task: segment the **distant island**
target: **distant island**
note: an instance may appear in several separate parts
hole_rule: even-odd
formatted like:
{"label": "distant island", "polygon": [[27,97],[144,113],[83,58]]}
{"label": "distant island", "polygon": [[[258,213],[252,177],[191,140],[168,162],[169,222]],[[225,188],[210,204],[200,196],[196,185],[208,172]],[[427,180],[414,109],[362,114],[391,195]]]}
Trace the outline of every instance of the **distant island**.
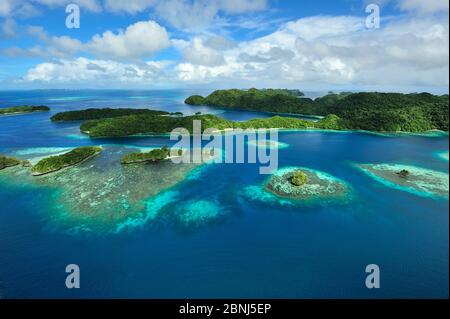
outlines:
{"label": "distant island", "polygon": [[56,156],[51,156],[43,159],[39,161],[36,165],[32,167],[32,176],[38,176],[58,171],[64,168],[72,166],[82,162],[96,155],[101,152],[102,148],[94,146],[87,146],[85,147],[79,147],[72,150],[64,154]]}
{"label": "distant island", "polygon": [[[87,121],[81,124],[80,131],[86,134],[93,138],[118,137],[124,137],[133,135],[158,134],[165,134],[169,133],[176,128],[186,128],[191,134],[193,131],[193,120],[200,120],[202,124],[202,133],[205,129],[214,128],[219,130],[234,129],[255,129],[264,128],[269,129],[273,128],[282,129],[302,129],[351,130],[346,121],[333,114],[329,115],[322,119],[315,122],[297,118],[276,116],[269,118],[257,119],[253,119],[246,121],[230,121],[214,115],[209,114],[178,117],[172,117],[148,115],[134,115],[96,120]],[[375,129],[371,131],[380,131]]]}
{"label": "distant island", "polygon": [[262,90],[254,89],[244,90],[232,89],[230,90],[218,90],[205,97],[194,95],[187,98],[184,103],[191,105],[201,105],[214,106],[226,108],[270,112],[328,116],[332,114],[336,116],[334,120],[338,122],[341,129],[377,131],[396,132],[402,131],[407,132],[422,132],[432,130],[438,130],[449,131],[449,95],[438,96],[427,93],[414,93],[410,94],[369,92],[365,93],[357,93],[343,92],[338,94],[330,93],[314,100],[308,98],[296,96],[280,90]]}
{"label": "distant island", "polygon": [[[205,97],[198,95],[189,96],[184,103],[191,105],[204,105],[258,111],[284,113],[299,113],[307,115],[320,115],[315,112],[313,99],[307,98],[303,98],[303,93],[297,90],[277,89],[265,89],[261,90],[255,89],[245,90],[232,89],[228,90],[218,90]],[[300,108],[303,111],[299,112]]]}
{"label": "distant island", "polygon": [[293,117],[286,117],[276,116],[269,118],[260,118],[243,121],[235,121],[227,120],[211,114],[195,115],[179,117],[158,116],[145,114],[141,115],[131,115],[119,117],[87,121],[81,124],[80,131],[88,135],[93,138],[118,137],[124,137],[133,135],[158,134],[165,134],[169,133],[176,128],[186,128],[191,134],[193,131],[193,120],[200,120],[202,124],[202,133],[205,129],[214,128],[218,130],[235,129],[255,129],[264,128],[269,129],[273,128],[282,129],[302,129],[350,130],[347,122],[336,115],[331,114],[315,122]]}
{"label": "distant island", "polygon": [[187,98],[186,103],[194,105],[212,105],[230,108],[244,108],[253,110],[297,114],[313,114],[322,116],[318,121],[312,121],[296,117],[276,116],[269,118],[257,118],[244,121],[232,121],[210,114],[202,114],[198,112],[194,115],[185,116],[180,112],[172,112],[144,109],[118,108],[91,109],[63,112],[54,115],[51,121],[84,121],[80,126],[80,131],[94,138],[123,137],[134,135],[166,134],[177,128],[183,127],[192,133],[193,120],[202,120],[202,130],[213,128],[218,130],[233,129],[257,129],[261,128],[294,129],[359,130],[382,132],[425,132],[435,130],[448,131],[449,123],[448,95],[438,96],[427,93],[413,94],[389,93],[357,93],[343,92],[338,94],[330,93],[314,100],[303,97],[303,92],[296,90],[264,89],[236,90],[217,90],[205,98],[197,95]]}
{"label": "distant island", "polygon": [[0,116],[3,115],[26,114],[28,113],[39,112],[43,112],[48,111],[51,109],[47,106],[30,106],[24,105],[26,106],[16,106],[5,108],[0,108]]}
{"label": "distant island", "polygon": [[[61,112],[54,115],[50,118],[53,122],[74,121],[81,121],[98,119],[119,117],[122,116],[139,114],[156,115],[170,115],[169,112],[146,109],[119,108],[115,109],[111,108],[104,108],[100,109],[96,108],[88,108],[90,109]],[[178,113],[175,115],[179,115]]]}

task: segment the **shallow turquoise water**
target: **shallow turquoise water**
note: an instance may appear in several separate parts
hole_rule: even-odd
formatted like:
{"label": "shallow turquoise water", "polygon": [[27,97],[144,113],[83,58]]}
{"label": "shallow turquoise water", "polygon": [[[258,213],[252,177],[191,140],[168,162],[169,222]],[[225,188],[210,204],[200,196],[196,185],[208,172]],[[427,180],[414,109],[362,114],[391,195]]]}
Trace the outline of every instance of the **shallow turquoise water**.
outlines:
{"label": "shallow turquoise water", "polygon": [[[345,205],[324,205],[302,206],[251,200],[244,193],[249,187],[260,184],[268,177],[259,174],[257,164],[210,164],[192,172],[186,180],[168,190],[146,200],[144,211],[116,225],[110,233],[79,227],[70,231],[55,219],[60,190],[23,183],[9,183],[0,172],[0,297],[148,297],[152,298],[221,297],[289,297],[310,298],[448,297],[448,199],[423,197],[381,184],[355,168],[352,163],[393,163],[423,167],[448,174],[448,162],[435,155],[448,150],[448,136],[433,137],[417,136],[380,136],[366,133],[290,132],[279,133],[279,141],[290,147],[279,149],[279,166],[301,166],[325,172],[351,185],[354,190],[352,201]],[[42,151],[55,151],[80,145],[98,144],[149,149],[170,143],[166,137],[89,140],[78,133],[78,123],[54,124],[49,121],[50,114],[38,113],[30,115],[0,117],[0,152],[24,156],[40,156]],[[192,113],[200,109],[182,104],[184,98],[199,91],[27,91],[23,92],[0,92],[0,108],[15,104],[47,104],[52,107],[52,113],[62,110],[90,107],[144,107]],[[82,273],[81,290],[65,289],[65,266],[71,263],[79,264]],[[381,290],[365,289],[365,266],[372,263],[379,264],[381,271]],[[216,112],[229,119],[242,120],[267,114],[235,111],[231,112],[201,107],[202,112]]]}

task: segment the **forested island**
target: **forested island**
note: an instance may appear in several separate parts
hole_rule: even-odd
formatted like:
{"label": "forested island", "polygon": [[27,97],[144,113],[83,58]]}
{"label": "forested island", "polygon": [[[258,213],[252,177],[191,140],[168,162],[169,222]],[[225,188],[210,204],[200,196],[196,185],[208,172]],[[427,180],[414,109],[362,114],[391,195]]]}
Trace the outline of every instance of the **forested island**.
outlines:
{"label": "forested island", "polygon": [[165,134],[169,133],[176,128],[186,128],[191,134],[193,131],[193,120],[200,120],[201,124],[202,132],[207,129],[212,128],[219,130],[232,129],[257,129],[261,128],[296,129],[320,129],[341,130],[346,129],[344,121],[335,115],[330,115],[316,122],[305,120],[300,118],[275,116],[270,118],[254,119],[246,121],[235,121],[227,120],[211,114],[205,114],[180,117],[172,117],[148,115],[134,115],[96,120],[87,121],[81,124],[80,131],[88,135],[93,138],[112,137],[121,137],[134,135],[157,134]]}
{"label": "forested island", "polygon": [[47,106],[30,106],[27,105],[23,106],[16,106],[5,108],[0,108],[0,116],[3,115],[24,114],[36,112],[45,112],[50,110],[51,109]]}
{"label": "forested island", "polygon": [[209,114],[178,117],[171,117],[147,115],[132,115],[120,117],[88,121],[80,125],[80,130],[91,137],[119,137],[143,134],[164,134],[169,133],[176,128],[186,128],[191,134],[193,131],[193,120],[201,120],[202,133],[205,129],[212,128],[220,130],[235,128],[239,128],[243,129],[252,128],[256,129],[261,128],[299,129],[316,128],[321,128],[331,129],[332,125],[336,129],[340,128],[335,116],[330,116],[316,122],[309,121],[297,118],[293,118],[276,116],[271,118],[260,119],[256,119],[240,122],[228,120]]}
{"label": "forested island", "polygon": [[201,120],[202,130],[213,128],[218,130],[233,129],[261,128],[294,129],[364,130],[382,132],[423,132],[433,130],[448,131],[449,114],[448,107],[448,95],[438,96],[427,93],[413,94],[389,93],[357,93],[343,92],[338,94],[330,93],[314,100],[303,97],[303,92],[296,90],[270,89],[256,90],[218,90],[205,97],[195,95],[186,99],[186,103],[194,105],[212,105],[221,107],[283,113],[317,115],[324,116],[319,121],[311,121],[295,117],[274,116],[270,118],[258,118],[245,121],[231,121],[214,115],[197,113],[186,117],[180,112],[170,112],[146,109],[118,108],[89,109],[57,113],[50,119],[55,122],[64,121],[83,121],[79,130],[93,138],[108,137],[122,137],[136,135],[166,134],[177,128],[184,128],[192,133],[194,120]]}
{"label": "forested island", "polygon": [[181,127],[186,129],[192,132],[193,120],[202,120],[202,127],[213,127],[221,129],[232,127],[232,122],[212,115],[199,115],[179,117],[159,116],[144,114],[146,115],[131,115],[120,117],[88,121],[81,124],[80,128],[81,132],[88,134],[92,137],[117,137],[141,134],[161,134],[170,133],[173,129]]}
{"label": "forested island", "polygon": [[[245,90],[231,89],[229,90],[219,90],[215,91],[206,97],[195,95],[188,97],[185,101],[186,104],[193,105],[204,105],[247,110],[251,110],[268,112],[287,113],[299,113],[307,115],[321,115],[314,112],[313,100],[307,98],[303,98],[303,93],[290,90],[280,89],[265,89],[261,90],[255,89]],[[298,112],[300,107],[303,112]]]}
{"label": "forested island", "polygon": [[98,119],[119,117],[121,116],[141,114],[154,115],[169,115],[169,112],[155,110],[145,109],[120,108],[116,109],[110,108],[104,108],[100,109],[96,108],[88,108],[90,109],[61,112],[54,115],[50,118],[53,122],[74,121],[81,121]]}
{"label": "forested island", "polygon": [[146,162],[158,162],[162,160],[164,160],[170,157],[170,150],[167,146],[163,146],[165,147],[154,149],[148,152],[136,153],[131,153],[126,155],[121,159],[121,163],[124,164],[128,164]]}
{"label": "forested island", "polygon": [[0,154],[0,170],[2,170],[9,167],[13,167],[19,165],[20,165],[23,167],[30,167],[31,165],[29,161],[27,160],[23,160],[15,158],[16,157],[7,156]]}
{"label": "forested island", "polygon": [[[246,121],[231,121],[209,114],[198,115],[179,117],[170,117],[146,115],[132,115],[84,122],[80,127],[81,131],[93,138],[106,137],[121,137],[133,135],[158,134],[164,134],[169,133],[176,128],[186,128],[191,134],[193,131],[193,120],[200,120],[202,131],[209,128],[214,128],[218,130],[233,129],[246,129],[250,128],[255,129],[263,128],[294,129],[314,129],[345,130],[350,129],[346,121],[333,114],[329,115],[322,119],[315,122],[297,118],[275,116],[270,118],[258,119],[253,119]],[[373,131],[379,131],[374,128]]]}
{"label": "forested island", "polygon": [[307,203],[327,201],[340,201],[349,199],[350,191],[350,187],[342,180],[324,172],[304,167],[282,167],[276,171],[264,182],[262,186],[265,192],[269,193],[281,198],[300,202]]}
{"label": "forested island", "polygon": [[416,195],[427,197],[441,197],[448,198],[449,192],[449,180],[448,173],[433,170],[417,166],[391,163],[377,163],[375,164],[367,163],[365,164],[355,164],[355,167],[361,170],[375,180],[389,187],[412,193]]}
{"label": "forested island", "polygon": [[0,170],[18,165],[22,162],[21,161],[15,158],[6,156],[0,154]]}
{"label": "forested island", "polygon": [[39,161],[36,165],[32,167],[32,175],[37,176],[42,175],[61,170],[61,169],[78,164],[96,155],[101,152],[102,148],[95,146],[88,146],[84,147],[79,147],[72,150],[64,154],[56,156],[51,156],[43,159]]}
{"label": "forested island", "polygon": [[[411,132],[420,132],[432,130],[439,130],[448,131],[449,126],[448,95],[439,96],[426,93],[413,93],[409,94],[372,92],[366,93],[355,93],[345,92],[337,94],[331,93],[314,100],[291,94],[282,90],[260,90],[256,89],[242,90],[232,89],[230,90],[218,90],[205,97],[194,95],[187,98],[184,102],[190,105],[205,105],[236,109],[241,109],[259,111],[323,116],[334,115],[333,119],[335,123],[327,128],[334,129],[343,129],[396,132],[400,131]],[[339,128],[334,127],[338,123]]]}

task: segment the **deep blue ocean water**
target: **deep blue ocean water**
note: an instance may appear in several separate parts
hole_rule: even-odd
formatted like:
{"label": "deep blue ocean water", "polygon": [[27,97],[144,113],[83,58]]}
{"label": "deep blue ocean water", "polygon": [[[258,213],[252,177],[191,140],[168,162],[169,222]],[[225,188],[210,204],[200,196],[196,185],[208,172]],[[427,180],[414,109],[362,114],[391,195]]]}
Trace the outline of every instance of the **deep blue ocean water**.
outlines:
{"label": "deep blue ocean water", "polygon": [[[69,234],[51,223],[56,190],[34,187],[30,185],[0,182],[0,297],[9,298],[81,297],[166,298],[347,298],[382,298],[448,297],[449,225],[448,199],[430,199],[387,187],[352,167],[352,163],[399,163],[418,166],[448,173],[448,162],[436,156],[437,152],[448,151],[448,136],[435,137],[409,136],[388,137],[359,132],[299,132],[280,132],[278,140],[290,146],[279,150],[279,166],[303,166],[327,172],[345,181],[354,188],[354,198],[350,204],[303,207],[261,202],[244,195],[243,191],[247,186],[261,184],[267,177],[259,174],[256,164],[212,164],[203,169],[199,177],[186,180],[169,190],[177,194],[177,199],[163,206],[161,213],[170,213],[204,200],[214,204],[224,214],[219,220],[196,227],[183,227],[169,222],[149,223],[118,234]],[[205,107],[191,107],[183,104],[184,97],[203,91],[36,91],[0,92],[0,107],[22,104],[49,105],[52,112],[0,117],[0,153],[8,153],[39,147],[69,147],[100,143],[80,135],[77,123],[53,124],[48,116],[59,111],[92,107],[146,107],[190,114],[200,111],[235,120],[272,116],[265,113],[223,110]],[[160,146],[169,143],[165,137],[140,137],[134,138],[102,140],[101,144],[129,144],[139,146]],[[65,286],[65,266],[72,263],[79,264],[81,271],[81,288],[69,290]],[[373,263],[379,265],[381,272],[381,289],[365,288],[365,266]]]}

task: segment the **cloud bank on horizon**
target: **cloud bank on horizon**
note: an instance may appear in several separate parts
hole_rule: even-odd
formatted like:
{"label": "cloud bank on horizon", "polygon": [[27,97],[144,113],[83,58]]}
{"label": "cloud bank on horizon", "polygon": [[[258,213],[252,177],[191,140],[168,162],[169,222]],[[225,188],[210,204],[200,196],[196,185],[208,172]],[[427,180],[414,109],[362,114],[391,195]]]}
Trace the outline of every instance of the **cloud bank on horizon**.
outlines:
{"label": "cloud bank on horizon", "polygon": [[[422,0],[333,1],[318,0],[307,4],[294,1],[242,0],[0,0],[0,87],[4,89],[25,88],[153,88],[282,87],[315,90],[344,89],[348,90],[425,91],[447,93],[449,84],[449,43],[448,2],[444,0]],[[65,6],[74,2],[80,6],[80,29],[68,29],[65,24],[66,17]],[[380,28],[367,28],[365,7],[371,3],[379,4],[381,21]]]}

